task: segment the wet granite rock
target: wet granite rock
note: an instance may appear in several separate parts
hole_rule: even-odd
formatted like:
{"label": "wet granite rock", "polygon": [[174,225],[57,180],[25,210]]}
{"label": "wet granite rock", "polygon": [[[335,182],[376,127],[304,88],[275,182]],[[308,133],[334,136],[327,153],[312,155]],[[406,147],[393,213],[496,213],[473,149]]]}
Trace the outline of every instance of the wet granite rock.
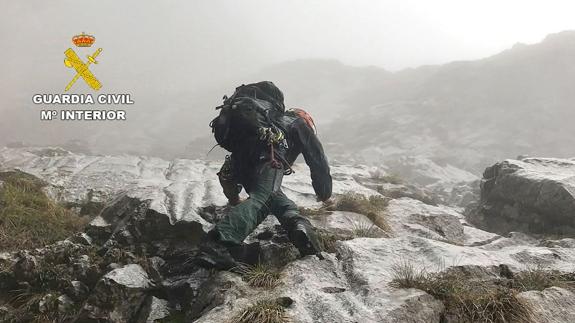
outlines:
{"label": "wet granite rock", "polygon": [[97,284],[89,297],[84,304],[78,315],[77,321],[82,322],[99,322],[101,321],[118,323],[123,322],[127,322],[137,315],[146,299],[147,293],[153,286],[152,282],[145,271],[141,266],[134,264],[130,264],[107,273]]}
{"label": "wet granite rock", "polygon": [[481,202],[478,208],[468,216],[473,223],[495,232],[521,231],[526,232],[548,234],[558,234],[575,236],[575,160],[569,159],[539,158],[525,158],[521,160],[506,160],[485,169],[481,183]]}

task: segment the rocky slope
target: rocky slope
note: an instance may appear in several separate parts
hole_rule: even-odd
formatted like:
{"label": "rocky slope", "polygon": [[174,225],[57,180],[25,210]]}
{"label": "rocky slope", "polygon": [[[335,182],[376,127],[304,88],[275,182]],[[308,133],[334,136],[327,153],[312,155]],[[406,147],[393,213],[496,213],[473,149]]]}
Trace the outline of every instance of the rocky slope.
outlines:
{"label": "rocky slope", "polygon": [[[476,228],[462,213],[463,209],[446,198],[449,194],[473,196],[473,189],[462,190],[463,182],[447,184],[436,181],[429,185],[442,186],[441,190],[389,180],[384,170],[365,167],[333,166],[335,194],[353,192],[382,199],[387,205],[383,212],[361,214],[348,211],[319,209],[314,197],[305,165],[296,165],[295,174],[285,178],[285,192],[301,206],[308,208],[306,212],[323,236],[335,237],[323,261],[312,256],[300,258],[275,219],[270,216],[246,241],[246,248],[263,263],[279,270],[279,280],[271,288],[253,287],[242,275],[232,272],[211,272],[195,268],[189,260],[195,254],[197,242],[225,210],[225,200],[217,184],[216,173],[219,164],[195,160],[167,161],[155,158],[128,156],[85,156],[54,148],[12,149],[2,148],[0,152],[0,170],[16,168],[45,180],[50,184],[48,191],[54,198],[81,207],[88,203],[99,203],[106,206],[84,231],[66,240],[41,249],[0,254],[0,319],[8,320],[24,314],[6,296],[7,291],[24,290],[20,295],[30,307],[28,313],[40,313],[47,318],[68,316],[65,321],[92,322],[228,322],[246,312],[252,305],[271,300],[281,305],[282,313],[295,322],[458,322],[450,314],[448,302],[420,289],[392,286],[400,263],[411,263],[431,274],[455,270],[465,274],[465,278],[513,283],[513,276],[535,266],[568,274],[575,270],[575,244],[571,238],[556,240],[516,232],[500,235]],[[530,304],[532,322],[570,322],[575,320],[574,293],[562,285],[533,291],[518,291],[516,298],[523,304]],[[546,176],[567,179],[552,168],[540,166],[529,168],[528,174],[513,173],[527,184]],[[488,178],[483,181],[483,203],[488,203],[502,180],[498,180],[486,190]],[[488,170],[489,176],[501,176],[510,172]],[[519,195],[514,197],[527,203],[534,195]],[[530,164],[525,161],[505,161],[509,164]],[[540,203],[537,210],[544,211],[548,204]],[[561,167],[563,175],[575,171]],[[38,295],[30,301],[30,294]]]}
{"label": "rocky slope", "polygon": [[482,200],[477,213],[479,222],[484,223],[488,229],[502,231],[519,230],[527,232],[565,235],[575,235],[575,160],[571,159],[537,158],[525,158],[521,160],[505,160],[486,169],[483,175],[482,184]]}

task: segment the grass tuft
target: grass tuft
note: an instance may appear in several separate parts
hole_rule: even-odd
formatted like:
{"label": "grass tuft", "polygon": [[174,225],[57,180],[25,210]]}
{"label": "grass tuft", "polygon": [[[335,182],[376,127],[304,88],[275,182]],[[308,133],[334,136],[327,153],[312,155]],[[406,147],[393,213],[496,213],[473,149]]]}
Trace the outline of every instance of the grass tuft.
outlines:
{"label": "grass tuft", "polygon": [[417,268],[413,262],[405,260],[403,260],[391,266],[393,279],[390,285],[397,288],[415,288],[424,290],[426,286],[428,276],[426,272],[423,268]]}
{"label": "grass tuft", "polygon": [[[20,322],[44,323],[51,322],[69,322],[69,320],[71,313],[61,313],[58,309],[57,296],[49,293],[32,292],[22,291],[15,291],[14,297],[10,301],[11,305],[15,306],[15,312],[11,314],[16,315],[9,321]],[[39,312],[41,307],[43,312]]]}
{"label": "grass tuft", "polygon": [[362,214],[369,218],[373,223],[385,232],[391,232],[391,229],[385,217],[385,210],[388,205],[388,199],[380,195],[375,195],[367,197],[361,194],[350,192],[348,192],[339,196],[336,202],[335,207],[336,210],[352,212]]}
{"label": "grass tuft", "polygon": [[259,263],[255,265],[248,265],[244,264],[236,268],[235,271],[241,275],[244,281],[246,281],[250,286],[255,287],[260,287],[270,289],[275,287],[279,285],[281,276],[279,272],[273,268],[269,266],[264,264]]}
{"label": "grass tuft", "polygon": [[51,200],[42,189],[46,184],[31,175],[17,171],[0,173],[0,178],[3,182],[0,192],[0,251],[9,251],[34,248],[42,246],[64,239],[73,233],[81,230],[87,222],[87,218],[82,218]]}
{"label": "grass tuft", "polygon": [[474,288],[462,293],[455,298],[449,300],[448,303],[453,308],[457,318],[470,322],[495,322],[499,323],[508,322],[532,322],[529,308],[517,298],[518,291],[500,286],[495,286],[484,284],[483,286],[479,285]]}
{"label": "grass tuft", "polygon": [[493,281],[485,281],[469,278],[458,272],[448,270],[436,273],[429,273],[423,268],[418,268],[413,262],[405,261],[392,266],[393,279],[389,285],[399,288],[416,288],[424,291],[442,301],[445,306],[445,315],[459,322],[489,322],[493,323],[516,322],[531,322],[531,309],[517,298],[518,290]]}
{"label": "grass tuft", "polygon": [[396,173],[391,173],[385,174],[379,173],[376,173],[372,174],[372,179],[376,180],[383,183],[395,184],[398,185],[403,183],[404,182],[400,175]]}
{"label": "grass tuft", "polygon": [[545,289],[553,286],[571,289],[575,289],[575,277],[572,275],[562,273],[558,271],[548,270],[544,269],[540,266],[532,268],[529,268],[516,274],[514,277],[513,282],[515,288],[522,291],[535,290],[541,291]]}
{"label": "grass tuft", "polygon": [[337,252],[335,247],[337,241],[342,241],[349,240],[355,237],[351,235],[346,235],[334,233],[323,229],[317,229],[317,234],[321,249],[325,252],[332,253]]}
{"label": "grass tuft", "polygon": [[377,226],[372,223],[365,221],[362,221],[358,222],[354,222],[353,225],[353,236],[359,238],[365,237],[366,238],[376,238],[381,237],[381,236],[380,232]]}
{"label": "grass tuft", "polygon": [[285,308],[279,304],[274,300],[261,300],[243,310],[242,312],[231,320],[231,323],[285,323],[289,322],[289,319],[285,312]]}

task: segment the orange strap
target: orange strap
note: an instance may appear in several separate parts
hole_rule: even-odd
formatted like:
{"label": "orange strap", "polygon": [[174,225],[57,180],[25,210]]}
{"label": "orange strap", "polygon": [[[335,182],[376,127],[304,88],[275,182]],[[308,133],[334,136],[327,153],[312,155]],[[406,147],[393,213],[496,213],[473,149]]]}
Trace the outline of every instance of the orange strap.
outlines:
{"label": "orange strap", "polygon": [[310,114],[305,111],[305,110],[298,108],[292,108],[292,109],[297,115],[303,119],[310,128],[314,130],[314,133],[318,134],[317,133],[317,129],[314,121]]}

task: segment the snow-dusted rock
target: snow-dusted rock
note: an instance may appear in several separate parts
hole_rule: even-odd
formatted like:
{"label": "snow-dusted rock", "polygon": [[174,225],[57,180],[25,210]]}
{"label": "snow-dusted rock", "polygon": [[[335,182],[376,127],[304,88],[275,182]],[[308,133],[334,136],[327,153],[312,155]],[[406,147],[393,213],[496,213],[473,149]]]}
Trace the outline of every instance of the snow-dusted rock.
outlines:
{"label": "snow-dusted rock", "polygon": [[496,248],[459,246],[434,240],[409,236],[387,239],[376,239],[362,238],[341,242],[338,246],[338,251],[343,267],[346,268],[347,275],[369,286],[380,286],[384,283],[391,281],[393,272],[392,267],[403,261],[410,261],[423,267],[430,272],[440,271],[453,266],[471,266],[494,267],[503,264],[516,271],[520,271],[538,264],[544,265],[546,268],[569,272],[573,270],[573,264],[575,260],[575,250],[566,248],[556,249],[526,245],[513,245]]}
{"label": "snow-dusted rock", "polygon": [[427,158],[410,156],[405,156],[387,161],[382,165],[369,168],[369,177],[359,173],[356,177],[366,187],[375,189],[382,194],[391,198],[410,197],[431,205],[442,204],[462,207],[479,199],[479,178],[473,174],[448,164],[440,165]]}
{"label": "snow-dusted rock", "polygon": [[479,179],[476,175],[449,164],[441,165],[428,158],[417,156],[403,156],[388,162],[389,168],[400,175],[406,182],[420,185],[430,192],[444,204],[463,206],[477,198],[479,193],[476,183]]}
{"label": "snow-dusted rock", "polygon": [[83,306],[78,316],[80,322],[85,321],[102,320],[116,323],[127,322],[137,315],[146,297],[146,291],[153,286],[145,270],[140,266],[136,264],[130,264],[112,271],[107,274],[100,280]]}
{"label": "snow-dusted rock", "polygon": [[[186,321],[209,322],[224,322],[260,299],[289,299],[285,312],[295,322],[440,322],[444,309],[442,303],[421,290],[392,288],[389,284],[394,277],[394,265],[408,260],[431,273],[454,267],[491,273],[503,267],[514,272],[537,266],[567,272],[574,271],[575,253],[573,239],[543,240],[518,231],[502,236],[475,228],[462,216],[460,208],[423,202],[407,197],[391,199],[383,213],[393,232],[392,236],[384,234],[377,238],[360,238],[335,242],[335,253],[324,253],[325,261],[312,256],[300,258],[276,219],[270,215],[246,241],[260,261],[279,268],[281,272],[281,284],[271,290],[250,287],[236,274],[229,272],[214,273],[196,268],[191,261],[199,239],[225,211],[225,200],[215,176],[220,163],[195,160],[166,161],[156,158],[128,156],[88,156],[57,149],[22,148],[15,149],[1,148],[0,153],[0,168],[21,170],[35,175],[49,183],[49,192],[61,201],[81,203],[91,201],[108,205],[88,226],[85,234],[79,234],[46,248],[25,252],[0,254],[0,264],[17,270],[0,277],[0,287],[32,286],[36,271],[49,255],[67,255],[57,268],[70,269],[70,283],[61,291],[77,304],[84,304],[77,321],[101,320],[112,322],[150,322],[168,317],[171,311],[186,310]],[[518,208],[522,199],[528,199],[530,212],[549,201],[557,201],[559,210],[568,209],[571,178],[567,176],[569,163],[536,159],[508,163],[484,188],[490,192],[484,202],[497,203],[499,197],[512,196],[521,198],[504,207]],[[543,322],[573,321],[567,310],[573,295],[565,290],[551,288],[541,292],[527,292],[520,294],[524,301],[539,305],[536,315]],[[369,195],[378,194],[370,167],[333,166],[334,193],[354,192]],[[445,174],[434,164],[417,161],[426,176],[420,176],[425,194],[435,185],[440,190],[459,183],[463,188],[449,193],[463,198],[473,177],[448,167]],[[335,211],[309,217],[315,226],[328,232],[352,238],[355,229],[371,222],[366,216],[348,212]],[[284,192],[300,206],[317,207],[307,167],[297,163],[294,175],[284,178]],[[418,193],[406,184],[389,184],[407,188],[403,193]],[[516,192],[503,189],[514,185],[521,188]],[[547,215],[538,208],[537,215]],[[512,232],[522,228],[510,226]],[[522,167],[508,166],[519,162]]]}
{"label": "snow-dusted rock", "polygon": [[393,230],[397,234],[411,234],[432,239],[458,244],[464,244],[465,240],[463,225],[461,223],[463,216],[453,209],[445,206],[433,206],[408,198],[402,198],[390,201],[386,209],[386,216]]}
{"label": "snow-dusted rock", "polygon": [[151,287],[151,284],[146,272],[143,270],[141,266],[135,264],[131,264],[121,268],[114,270],[110,272],[104,276],[105,283],[113,282],[119,285],[125,286],[126,288],[145,289]]}
{"label": "snow-dusted rock", "polygon": [[569,159],[535,158],[527,158],[520,160],[506,160],[490,167],[485,170],[481,186],[481,206],[474,218],[476,222],[482,223],[488,228],[501,232],[516,231],[543,233],[554,233],[575,234],[575,160]]}
{"label": "snow-dusted rock", "polygon": [[541,291],[531,291],[523,292],[518,295],[518,299],[528,305],[531,310],[531,313],[533,322],[542,323],[560,323],[575,322],[575,293],[565,289],[557,287],[552,287]]}
{"label": "snow-dusted rock", "polygon": [[124,195],[142,201],[149,200],[151,209],[168,216],[171,223],[179,221],[195,221],[206,224],[197,213],[197,208],[211,204],[225,204],[225,199],[220,191],[216,175],[218,168],[216,164],[202,161],[184,160],[167,161],[157,158],[125,155],[121,156],[88,156],[59,150],[59,154],[46,156],[43,149],[17,149],[1,148],[0,153],[0,166],[4,169],[18,169],[36,176],[51,184],[51,192],[58,200],[79,203],[90,201],[108,203],[120,195]]}
{"label": "snow-dusted rock", "polygon": [[[147,249],[159,250],[159,255],[165,256],[161,250],[178,249],[174,244],[194,245],[214,223],[205,218],[205,208],[215,205],[225,205],[226,201],[216,175],[221,164],[207,161],[179,159],[168,161],[157,158],[125,155],[117,156],[91,156],[72,153],[59,148],[0,148],[0,169],[18,169],[36,176],[50,184],[47,191],[60,201],[79,204],[95,202],[107,205],[101,213],[91,222],[86,231],[98,244],[117,244],[125,246],[138,246],[144,242]],[[300,206],[318,206],[312,186],[308,166],[297,164],[293,167],[295,174],[284,178],[284,192]],[[378,194],[374,190],[367,188],[354,179],[358,176],[369,176],[368,167],[333,166],[332,171],[334,179],[334,194],[351,191],[368,195]]]}
{"label": "snow-dusted rock", "polygon": [[343,211],[334,211],[311,218],[310,222],[317,228],[323,229],[329,232],[344,235],[353,235],[355,230],[362,229],[367,229],[372,230],[374,234],[378,234],[383,237],[388,235],[375,225],[369,218],[364,215],[356,213]]}
{"label": "snow-dusted rock", "polygon": [[[329,255],[325,260],[321,261],[314,257],[307,257],[286,266],[282,272],[282,284],[271,291],[263,291],[248,287],[239,277],[226,273],[221,273],[210,283],[206,285],[205,294],[198,298],[204,301],[193,306],[190,318],[200,317],[196,322],[224,322],[237,315],[248,306],[262,299],[272,300],[281,297],[288,297],[294,303],[285,310],[293,322],[343,322],[347,323],[358,322],[399,322],[407,320],[411,322],[438,322],[443,308],[442,304],[429,295],[417,290],[396,290],[383,286],[387,290],[387,294],[374,294],[365,292],[355,281],[348,278],[334,256]],[[228,286],[224,291],[219,286]],[[198,311],[203,308],[208,310]]]}
{"label": "snow-dusted rock", "polygon": [[[272,290],[266,291],[250,288],[239,277],[229,273],[221,273],[208,284],[199,297],[203,301],[194,305],[196,309],[192,316],[200,322],[215,322],[224,321],[238,314],[248,306],[262,299],[274,299],[280,297],[289,297],[294,303],[285,310],[290,318],[296,322],[439,322],[443,309],[443,304],[424,292],[413,289],[398,289],[388,286],[394,277],[394,266],[403,261],[410,261],[430,272],[442,271],[455,266],[472,270],[489,272],[497,270],[502,265],[515,271],[519,271],[539,262],[547,268],[566,271],[572,270],[575,259],[575,251],[571,249],[556,250],[540,247],[510,244],[496,248],[466,247],[419,237],[404,236],[396,238],[360,238],[338,243],[336,256],[327,254],[326,260],[321,261],[312,256],[292,262],[282,269],[281,284]],[[547,305],[552,308],[557,305]]]}
{"label": "snow-dusted rock", "polygon": [[141,311],[138,322],[147,323],[155,323],[162,320],[166,318],[170,315],[170,311],[169,302],[166,300],[158,298],[154,296],[150,296],[145,302]]}
{"label": "snow-dusted rock", "polygon": [[575,239],[571,238],[563,238],[565,239],[554,240],[550,239],[541,241],[541,245],[546,247],[555,248],[575,248]]}
{"label": "snow-dusted rock", "polygon": [[467,225],[463,226],[464,233],[464,237],[465,245],[473,247],[485,245],[493,242],[501,238],[501,236],[494,233],[489,232]]}
{"label": "snow-dusted rock", "polygon": [[[224,205],[226,201],[219,184],[216,174],[221,166],[220,162],[180,159],[169,161],[158,158],[126,155],[112,156],[94,156],[72,153],[59,148],[0,148],[0,170],[18,169],[36,176],[50,184],[49,190],[52,196],[61,201],[77,203],[96,202],[109,203],[120,196],[124,196],[141,201],[149,201],[149,208],[158,213],[166,215],[172,224],[181,221],[196,222],[205,226],[209,224],[199,216],[199,209],[212,205]],[[296,163],[293,167],[295,173],[284,178],[284,190],[287,196],[293,199],[300,206],[318,206],[312,186],[308,166]],[[354,178],[358,176],[369,177],[369,168],[362,166],[332,166],[332,173],[334,180],[333,189],[334,195],[350,191],[367,195],[378,193],[358,183]],[[96,224],[102,224],[102,219],[97,219]]]}

